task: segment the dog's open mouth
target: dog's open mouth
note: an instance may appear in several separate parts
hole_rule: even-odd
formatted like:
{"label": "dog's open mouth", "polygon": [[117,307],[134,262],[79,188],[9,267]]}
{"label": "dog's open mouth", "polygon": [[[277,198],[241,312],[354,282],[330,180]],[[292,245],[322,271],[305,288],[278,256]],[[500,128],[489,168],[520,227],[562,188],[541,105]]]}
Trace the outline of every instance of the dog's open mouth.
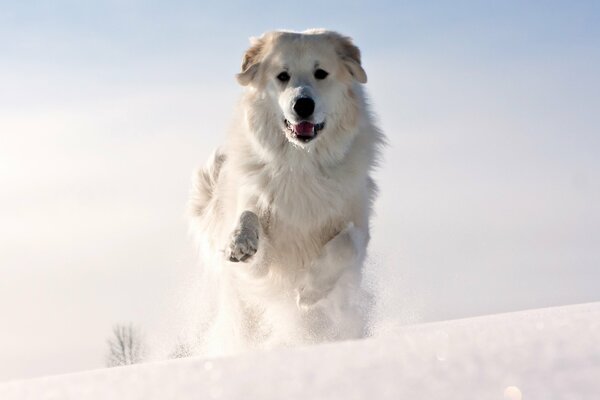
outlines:
{"label": "dog's open mouth", "polygon": [[317,137],[318,133],[324,128],[325,124],[324,122],[318,124],[314,124],[307,121],[303,121],[299,123],[295,124],[290,123],[287,119],[284,121],[286,128],[293,137],[300,141],[305,143],[309,142]]}

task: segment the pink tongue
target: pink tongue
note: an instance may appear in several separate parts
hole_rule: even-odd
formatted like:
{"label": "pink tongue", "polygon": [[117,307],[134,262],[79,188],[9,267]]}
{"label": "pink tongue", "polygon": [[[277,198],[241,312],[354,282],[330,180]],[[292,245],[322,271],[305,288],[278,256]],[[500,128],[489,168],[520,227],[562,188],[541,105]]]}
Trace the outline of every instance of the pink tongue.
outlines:
{"label": "pink tongue", "polygon": [[313,136],[314,134],[314,124],[313,124],[309,122],[302,122],[300,123],[293,126],[293,127],[296,134],[306,136]]}

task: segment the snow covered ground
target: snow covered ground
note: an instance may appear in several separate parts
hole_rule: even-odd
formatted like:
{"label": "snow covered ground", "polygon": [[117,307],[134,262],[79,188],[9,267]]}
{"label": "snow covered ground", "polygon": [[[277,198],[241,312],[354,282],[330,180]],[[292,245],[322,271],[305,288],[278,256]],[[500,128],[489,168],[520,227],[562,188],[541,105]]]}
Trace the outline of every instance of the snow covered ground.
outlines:
{"label": "snow covered ground", "polygon": [[241,355],[237,357],[208,360],[197,358],[175,360],[0,384],[0,399],[261,399],[481,399],[569,399],[580,400],[600,398],[600,302],[594,303],[535,310],[389,329],[371,339]]}

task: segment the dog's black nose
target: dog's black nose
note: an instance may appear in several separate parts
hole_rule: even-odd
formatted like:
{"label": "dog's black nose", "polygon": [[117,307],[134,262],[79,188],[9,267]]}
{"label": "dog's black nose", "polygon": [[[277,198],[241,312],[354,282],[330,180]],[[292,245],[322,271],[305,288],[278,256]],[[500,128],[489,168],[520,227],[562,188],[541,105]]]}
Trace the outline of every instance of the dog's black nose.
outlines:
{"label": "dog's black nose", "polygon": [[314,112],[315,104],[311,98],[307,97],[304,97],[297,99],[293,107],[293,108],[297,115],[301,118],[307,118],[311,116]]}

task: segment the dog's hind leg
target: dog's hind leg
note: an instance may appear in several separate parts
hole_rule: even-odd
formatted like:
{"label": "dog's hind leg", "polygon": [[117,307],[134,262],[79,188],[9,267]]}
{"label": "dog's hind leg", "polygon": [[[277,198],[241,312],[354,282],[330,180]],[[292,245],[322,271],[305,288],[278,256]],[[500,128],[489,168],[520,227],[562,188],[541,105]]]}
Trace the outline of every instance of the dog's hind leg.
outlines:
{"label": "dog's hind leg", "polygon": [[205,209],[213,196],[214,191],[219,175],[222,166],[226,159],[225,155],[219,148],[212,153],[205,165],[197,171],[193,179],[192,189],[192,193],[189,205],[192,217],[196,218],[202,216]]}

